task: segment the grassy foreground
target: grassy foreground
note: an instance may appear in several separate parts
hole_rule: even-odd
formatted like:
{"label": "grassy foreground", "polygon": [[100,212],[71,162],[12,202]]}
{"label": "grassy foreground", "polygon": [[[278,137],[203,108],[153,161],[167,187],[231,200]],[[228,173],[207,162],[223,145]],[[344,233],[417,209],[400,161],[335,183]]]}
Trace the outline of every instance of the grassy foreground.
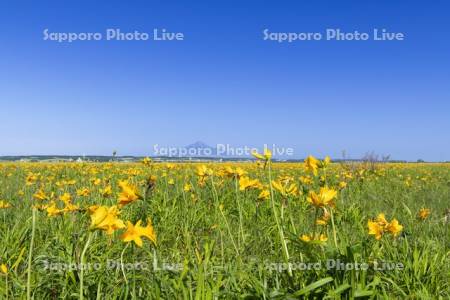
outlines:
{"label": "grassy foreground", "polygon": [[8,299],[208,299],[217,298],[230,299],[244,297],[257,299],[290,298],[340,299],[369,298],[450,299],[450,164],[335,164],[310,157],[302,164],[272,163],[269,156],[260,155],[257,163],[171,164],[156,163],[146,160],[138,164],[106,163],[0,163],[0,299]]}

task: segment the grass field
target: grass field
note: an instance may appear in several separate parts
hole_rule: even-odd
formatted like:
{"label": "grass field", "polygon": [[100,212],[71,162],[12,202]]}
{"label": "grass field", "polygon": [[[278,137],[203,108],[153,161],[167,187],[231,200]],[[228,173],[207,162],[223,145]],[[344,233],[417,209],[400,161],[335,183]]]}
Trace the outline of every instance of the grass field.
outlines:
{"label": "grass field", "polygon": [[275,163],[270,161],[270,156],[262,154],[255,163],[167,164],[145,160],[141,163],[0,163],[0,298],[5,299],[174,299],[251,298],[255,299],[290,298],[340,299],[369,298],[450,299],[450,215],[450,164],[423,164],[363,163],[341,164],[309,158],[303,163]]}

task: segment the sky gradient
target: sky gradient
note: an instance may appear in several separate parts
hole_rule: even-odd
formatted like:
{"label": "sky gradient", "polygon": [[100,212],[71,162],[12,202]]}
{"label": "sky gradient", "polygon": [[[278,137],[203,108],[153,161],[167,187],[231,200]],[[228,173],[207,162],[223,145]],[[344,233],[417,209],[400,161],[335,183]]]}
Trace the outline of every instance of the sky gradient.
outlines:
{"label": "sky gradient", "polygon": [[[450,5],[447,1],[405,1],[397,3],[390,1],[317,1],[306,3],[295,1],[183,1],[103,1],[3,1],[0,5],[0,155],[64,154],[73,155],[109,155],[116,149],[119,155],[152,155],[154,144],[179,147],[201,140],[209,145],[222,144],[260,146],[265,143],[294,148],[297,159],[309,155],[339,157],[344,149],[351,158],[359,158],[369,151],[391,155],[392,159],[440,161],[450,160],[450,22],[448,16]],[[103,32],[108,28],[120,28],[123,32],[136,30],[150,32],[155,28],[184,33],[185,41],[169,42],[143,41],[91,41],[64,43],[43,40],[43,31],[46,27],[53,32]],[[273,32],[322,32],[328,28],[340,28],[344,31],[370,32],[375,28],[405,33],[405,41],[307,41],[290,43],[264,42],[262,31],[266,28]]]}

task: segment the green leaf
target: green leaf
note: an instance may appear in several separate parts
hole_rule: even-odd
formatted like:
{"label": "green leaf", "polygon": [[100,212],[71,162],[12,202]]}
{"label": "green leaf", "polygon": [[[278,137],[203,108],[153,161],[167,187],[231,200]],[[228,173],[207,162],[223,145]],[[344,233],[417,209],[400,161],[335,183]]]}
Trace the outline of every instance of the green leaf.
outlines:
{"label": "green leaf", "polygon": [[307,294],[316,289],[334,280],[332,277],[327,277],[322,279],[321,279],[313,283],[298,291],[294,293],[295,296],[299,296]]}

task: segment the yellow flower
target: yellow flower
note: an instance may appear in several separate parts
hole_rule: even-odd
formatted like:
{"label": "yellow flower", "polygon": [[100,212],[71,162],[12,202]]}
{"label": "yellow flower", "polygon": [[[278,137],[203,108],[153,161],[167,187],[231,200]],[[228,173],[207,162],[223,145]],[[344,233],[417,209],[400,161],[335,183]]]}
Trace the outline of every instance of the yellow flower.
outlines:
{"label": "yellow flower", "polygon": [[38,205],[33,205],[32,207],[40,211],[43,211],[47,209],[49,205],[47,204],[42,204]]}
{"label": "yellow flower", "polygon": [[311,236],[307,235],[308,234],[304,234],[300,236],[300,240],[304,241],[305,242],[310,242],[312,240]]}
{"label": "yellow flower", "polygon": [[337,195],[337,191],[334,190],[327,187],[321,187],[318,194],[313,191],[310,192],[308,197],[307,200],[309,202],[313,205],[317,207],[334,206],[334,199]]}
{"label": "yellow flower", "polygon": [[84,189],[78,189],[76,192],[78,196],[89,196],[90,192],[90,190],[86,188],[82,188]]}
{"label": "yellow flower", "polygon": [[259,194],[257,199],[260,200],[266,200],[270,198],[270,191],[268,189],[265,189],[261,190],[260,194]]}
{"label": "yellow flower", "polygon": [[0,270],[3,274],[7,275],[8,273],[8,266],[7,268],[6,264],[1,264],[0,266]]}
{"label": "yellow flower", "polygon": [[399,222],[395,219],[393,219],[386,227],[386,231],[390,232],[394,237],[398,236],[401,232],[403,230],[403,226],[399,224]]}
{"label": "yellow flower", "polygon": [[279,192],[280,192],[283,197],[293,196],[297,195],[298,190],[296,185],[293,183],[288,186],[287,184],[283,184],[279,182],[275,181],[272,181],[272,184],[273,188]]}
{"label": "yellow flower", "polygon": [[147,238],[151,241],[156,245],[157,241],[156,234],[152,225],[151,219],[149,217],[147,220],[147,225],[145,226],[146,227],[138,228],[143,236]]}
{"label": "yellow flower", "polygon": [[192,185],[188,183],[185,183],[185,184],[183,188],[184,191],[186,192],[190,192],[192,189]]}
{"label": "yellow flower", "polygon": [[119,219],[118,216],[120,212],[116,206],[109,207],[105,206],[100,206],[95,209],[91,215],[91,229],[99,229],[104,231],[108,234],[112,234],[116,230],[121,229],[125,227],[125,225],[122,220]]}
{"label": "yellow flower", "polygon": [[59,198],[62,202],[67,203],[71,202],[72,198],[70,194],[71,193],[64,193],[64,194],[59,197]]}
{"label": "yellow flower", "polygon": [[142,162],[145,166],[149,166],[150,165],[152,160],[150,159],[152,158],[146,157],[142,160]]}
{"label": "yellow flower", "polygon": [[48,198],[48,197],[42,189],[39,189],[34,195],[33,193],[33,198],[38,199],[36,200],[41,200],[41,201],[49,199]]}
{"label": "yellow flower", "polygon": [[143,243],[141,237],[145,237],[147,238],[155,244],[156,244],[156,235],[155,233],[150,219],[148,219],[146,227],[142,227],[141,224],[141,220],[139,220],[134,226],[131,222],[127,221],[127,228],[126,233],[122,234],[121,239],[125,242],[129,242],[133,241],[137,246],[142,247]]}
{"label": "yellow flower", "polygon": [[119,194],[118,200],[120,205],[122,206],[135,201],[142,198],[140,194],[138,192],[136,187],[130,184],[126,181],[120,181],[119,184],[120,189],[121,187],[121,191]]}
{"label": "yellow flower", "polygon": [[247,177],[241,177],[239,180],[239,190],[243,191],[249,189],[253,188],[257,188],[261,187],[261,183],[256,179],[253,179],[253,180]]}
{"label": "yellow flower", "polygon": [[53,202],[46,208],[47,214],[50,217],[56,216],[61,214],[63,212],[59,209],[58,209],[55,202]]}
{"label": "yellow flower", "polygon": [[318,241],[322,242],[326,242],[328,239],[326,235],[324,234],[320,234]]}
{"label": "yellow flower", "polygon": [[101,206],[97,205],[91,205],[93,206],[89,206],[87,209],[87,211],[90,213],[88,214],[92,214]]}
{"label": "yellow flower", "polygon": [[201,177],[205,177],[209,176],[213,174],[213,171],[210,169],[205,166],[207,165],[200,165],[202,166],[198,166],[196,172],[197,176]]}
{"label": "yellow flower", "polygon": [[269,161],[272,157],[272,153],[269,149],[265,148],[263,154],[259,154],[257,151],[253,151],[252,154],[255,158],[265,161]]}
{"label": "yellow flower", "polygon": [[246,174],[246,173],[243,169],[239,167],[235,169],[229,166],[228,166],[222,171],[224,172],[226,176],[230,177],[234,177],[238,178],[238,179]]}
{"label": "yellow flower", "polygon": [[339,184],[339,188],[342,189],[344,189],[347,185],[348,184],[344,181],[341,181]]}
{"label": "yellow flower", "polygon": [[96,186],[101,184],[101,182],[102,182],[100,178],[93,178],[91,181],[93,185],[97,185]]}
{"label": "yellow flower", "polygon": [[34,174],[33,173],[29,173],[26,178],[26,185],[28,186],[33,184],[37,181],[38,177]]}
{"label": "yellow flower", "polygon": [[153,175],[151,175],[147,177],[146,182],[147,188],[150,189],[154,188],[156,184],[157,180],[157,176]]}
{"label": "yellow flower", "polygon": [[379,213],[376,219],[377,224],[383,228],[387,226],[388,225],[388,221],[386,220],[385,215],[384,213],[380,213],[380,215]]}
{"label": "yellow flower", "polygon": [[105,187],[104,188],[99,190],[99,191],[103,198],[104,197],[106,198],[111,196],[112,194],[112,189],[111,185],[109,185]]}
{"label": "yellow flower", "polygon": [[317,175],[317,171],[319,162],[316,158],[310,155],[304,161],[305,165],[305,169],[310,172],[311,172],[315,175]]}
{"label": "yellow flower", "polygon": [[8,208],[12,207],[10,206],[12,205],[7,202],[3,200],[0,200],[0,209],[4,209]]}
{"label": "yellow flower", "polygon": [[68,185],[75,185],[76,184],[76,180],[72,179],[73,180],[67,180],[66,183]]}
{"label": "yellow flower", "polygon": [[312,177],[306,176],[300,176],[300,178],[299,178],[302,183],[306,185],[309,185],[313,183],[312,179],[310,178]]}
{"label": "yellow flower", "polygon": [[328,239],[326,235],[325,234],[321,234],[318,236],[313,237],[313,235],[304,234],[302,235],[301,235],[299,239],[304,242],[309,243],[309,242],[313,242],[317,244],[320,244],[326,242]]}
{"label": "yellow flower", "polygon": [[136,225],[135,227],[131,222],[127,221],[127,230],[121,237],[121,239],[125,242],[127,242],[134,241],[137,246],[142,247],[143,242],[140,234],[136,227],[139,226],[140,226],[141,221],[139,220]]}
{"label": "yellow flower", "polygon": [[371,235],[375,235],[376,240],[380,240],[384,232],[384,228],[383,227],[379,225],[379,223],[375,221],[369,220],[368,223],[368,227],[369,231],[368,234]]}
{"label": "yellow flower", "polygon": [[386,232],[390,233],[395,237],[399,235],[403,229],[403,226],[399,224],[399,222],[395,219],[394,219],[390,222],[387,221],[385,217],[384,213],[379,213],[375,220],[369,220],[368,223],[369,235],[374,235],[377,240],[381,239],[382,235]]}
{"label": "yellow flower", "polygon": [[168,170],[172,170],[176,168],[176,165],[172,163],[168,163],[167,162],[166,167]]}
{"label": "yellow flower", "polygon": [[79,210],[79,206],[73,204],[69,202],[70,203],[66,203],[66,206],[61,210],[65,213],[78,211]]}
{"label": "yellow flower", "polygon": [[[418,213],[418,217],[420,220],[424,220],[430,215],[431,211],[430,209],[426,208],[421,208]],[[1,208],[1,204],[0,206]]]}
{"label": "yellow flower", "polygon": [[331,162],[331,158],[328,156],[326,156],[322,162],[321,165],[322,169],[323,168],[329,167],[328,166]]}

